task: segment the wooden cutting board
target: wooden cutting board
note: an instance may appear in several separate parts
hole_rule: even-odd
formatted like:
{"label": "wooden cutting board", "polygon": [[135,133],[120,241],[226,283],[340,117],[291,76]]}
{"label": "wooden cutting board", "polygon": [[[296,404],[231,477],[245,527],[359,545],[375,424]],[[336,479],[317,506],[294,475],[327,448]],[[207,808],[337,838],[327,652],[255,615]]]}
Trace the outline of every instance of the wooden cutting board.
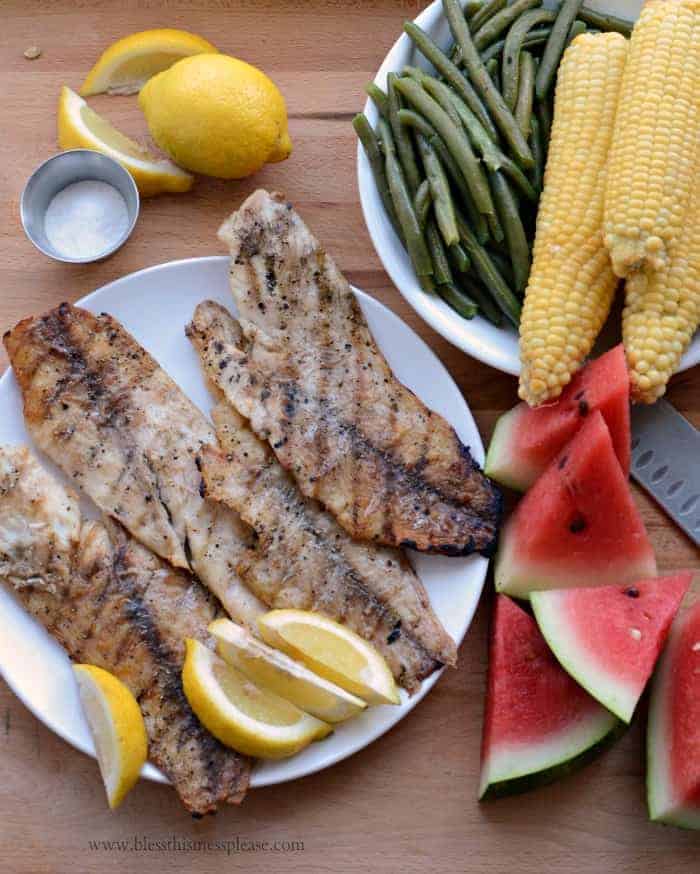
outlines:
{"label": "wooden cutting board", "polygon": [[[498,415],[516,402],[516,382],[451,348],[420,321],[390,284],[371,245],[362,220],[355,179],[355,139],[349,120],[364,105],[363,88],[400,32],[403,19],[415,17],[424,4],[406,0],[195,0],[96,2],[89,0],[5,0],[0,8],[0,78],[3,124],[0,139],[0,327],[5,331],[21,317],[80,296],[124,274],[162,261],[221,252],[214,235],[221,219],[258,186],[284,190],[352,281],[390,306],[428,341],[465,392],[486,443]],[[252,792],[242,807],[196,822],[185,815],[171,789],[142,781],[117,813],[108,812],[96,764],[63,742],[36,720],[0,681],[0,869],[15,874],[219,870],[327,872],[475,872],[531,874],[636,874],[698,871],[699,834],[648,824],[644,796],[643,714],[613,749],[585,770],[560,783],[520,797],[479,806],[476,799],[490,595],[486,597],[460,651],[459,670],[447,672],[427,699],[392,732],[344,763],[296,783]],[[133,31],[166,25],[199,32],[225,50],[260,66],[274,78],[287,98],[294,149],[292,159],[239,184],[200,180],[190,194],[145,200],[134,236],[121,251],[104,263],[79,267],[57,264],[41,256],[24,237],[18,215],[19,194],[32,168],[55,151],[55,108],[61,84],[77,88],[102,49],[114,40]],[[647,498],[636,492],[663,571],[681,566],[700,567],[698,552]],[[90,102],[127,132],[142,138],[147,130],[133,98],[101,98]],[[700,427],[700,373],[697,368],[674,379],[668,398]],[[28,62],[22,54],[32,44],[42,48],[41,58]]]}

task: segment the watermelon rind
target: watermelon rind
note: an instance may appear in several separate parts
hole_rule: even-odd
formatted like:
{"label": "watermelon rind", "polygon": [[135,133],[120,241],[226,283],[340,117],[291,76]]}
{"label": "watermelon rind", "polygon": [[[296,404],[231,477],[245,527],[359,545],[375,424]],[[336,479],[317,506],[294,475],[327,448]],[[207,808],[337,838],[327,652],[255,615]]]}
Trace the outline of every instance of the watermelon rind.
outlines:
{"label": "watermelon rind", "polygon": [[510,746],[498,750],[493,748],[483,765],[478,800],[486,800],[513,794],[518,794],[554,781],[588,764],[624,732],[626,726],[611,713],[601,708],[574,726],[537,744]]}
{"label": "watermelon rind", "polygon": [[647,799],[649,816],[652,821],[687,829],[700,830],[700,809],[685,807],[682,802],[674,798],[668,766],[668,754],[671,747],[671,735],[669,731],[666,695],[671,688],[676,644],[679,637],[679,627],[683,623],[682,619],[672,630],[668,643],[660,659],[652,682],[647,729]]}
{"label": "watermelon rind", "polygon": [[484,467],[486,475],[503,485],[516,491],[524,492],[539,474],[538,470],[530,469],[520,460],[516,461],[513,456],[512,449],[514,434],[517,430],[523,407],[517,404],[515,407],[500,416],[497,422],[489,445]]}
{"label": "watermelon rind", "polygon": [[637,691],[626,686],[599,666],[592,663],[585,649],[580,645],[573,630],[563,618],[562,603],[569,592],[558,590],[530,592],[530,602],[538,625],[547,643],[561,665],[587,692],[609,710],[626,723],[630,722],[639,697]]}

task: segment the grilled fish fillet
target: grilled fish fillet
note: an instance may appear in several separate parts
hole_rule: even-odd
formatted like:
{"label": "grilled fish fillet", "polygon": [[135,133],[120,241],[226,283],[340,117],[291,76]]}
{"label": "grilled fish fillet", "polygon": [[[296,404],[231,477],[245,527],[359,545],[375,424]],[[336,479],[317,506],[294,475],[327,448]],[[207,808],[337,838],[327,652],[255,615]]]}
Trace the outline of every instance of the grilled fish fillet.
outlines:
{"label": "grilled fish fillet", "polygon": [[235,513],[200,496],[201,477],[194,460],[202,445],[217,441],[211,425],[167,374],[115,319],[64,304],[44,315],[22,321],[3,339],[23,395],[25,424],[37,444],[107,514],[118,520],[136,539],[177,568],[191,570],[217,596],[234,619],[252,628],[264,607],[240,582],[233,571],[251,533]]}
{"label": "grilled fish fillet", "polygon": [[300,494],[292,477],[279,464],[268,445],[257,438],[244,421],[225,401],[216,406],[212,413],[221,450],[206,445],[201,451],[201,467],[207,495],[232,507],[256,531],[256,542],[236,568],[242,580],[271,608],[289,607],[317,611],[343,623],[374,644],[386,659],[397,681],[411,692],[440,665],[456,663],[456,646],[433,613],[424,587],[400,551],[353,540],[317,502]]}
{"label": "grilled fish fillet", "polygon": [[111,671],[127,685],[140,703],[149,740],[149,758],[168,775],[187,809],[198,816],[215,810],[220,803],[239,803],[247,790],[251,762],[221,744],[201,726],[185,698],[180,679],[186,635],[208,642],[207,625],[221,611],[213,596],[187,574],[173,569],[136,542],[115,522],[100,523],[82,520],[76,498],[43,469],[25,447],[0,447],[0,579],[15,593],[23,605],[58,640],[73,660],[97,665]]}
{"label": "grilled fish fillet", "polygon": [[230,281],[239,316],[240,330],[231,326],[225,312],[208,303],[198,309],[192,334],[208,373],[240,413],[250,420],[254,431],[270,443],[282,465],[293,474],[303,494],[321,501],[353,537],[393,546],[402,545],[450,555],[493,552],[501,510],[501,494],[484,475],[447,421],[430,410],[395,378],[377,346],[350,286],[293,209],[278,195],[259,190],[223,224],[219,235],[231,251]]}

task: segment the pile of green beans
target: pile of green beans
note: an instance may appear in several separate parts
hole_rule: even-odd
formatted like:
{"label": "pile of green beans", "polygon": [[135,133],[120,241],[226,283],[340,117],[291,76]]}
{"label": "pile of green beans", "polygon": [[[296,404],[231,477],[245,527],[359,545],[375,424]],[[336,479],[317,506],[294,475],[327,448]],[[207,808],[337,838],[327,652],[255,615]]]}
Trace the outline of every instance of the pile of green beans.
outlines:
{"label": "pile of green beans", "polygon": [[445,52],[412,21],[403,26],[417,51],[432,67],[432,72],[414,65],[387,77],[386,92],[373,83],[366,87],[380,117],[375,131],[363,113],[352,121],[367,156],[385,212],[406,249],[422,289],[440,296],[450,307],[467,320],[478,314],[500,327],[505,319],[517,328],[529,274],[537,208],[542,186],[553,112],[553,92],[557,69],[568,43],[586,30],[631,33],[630,22],[584,8],[581,0],[562,0],[557,9],[546,8],[536,0],[441,0],[454,42]]}

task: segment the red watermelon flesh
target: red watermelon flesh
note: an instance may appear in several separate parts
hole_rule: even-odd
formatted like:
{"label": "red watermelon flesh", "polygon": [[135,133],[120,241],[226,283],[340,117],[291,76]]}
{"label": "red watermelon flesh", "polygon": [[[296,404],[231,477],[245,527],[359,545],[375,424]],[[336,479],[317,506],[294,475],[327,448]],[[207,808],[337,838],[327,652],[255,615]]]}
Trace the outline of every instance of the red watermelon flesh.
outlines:
{"label": "red watermelon flesh", "polygon": [[553,590],[531,593],[531,602],[537,623],[547,642],[560,663],[574,679],[604,706],[625,722],[629,722],[665,642],[669,629],[692,579],[692,573],[685,571],[669,576],[636,582],[632,584],[591,588]]}
{"label": "red watermelon flesh", "polygon": [[623,346],[620,344],[578,371],[555,403],[533,408],[522,402],[499,418],[487,454],[485,470],[488,476],[503,484],[520,491],[526,491],[543,472],[552,460],[582,426],[591,412],[599,410],[607,424],[618,460],[625,475],[629,473],[631,451],[629,381]]}
{"label": "red watermelon flesh", "polygon": [[497,595],[491,634],[489,673],[482,742],[481,776],[479,798],[493,797],[527,790],[533,786],[548,782],[593,759],[604,743],[615,737],[622,723],[596,701],[563,670],[549,649],[533,618],[506,596]]}
{"label": "red watermelon flesh", "polygon": [[654,554],[642,521],[614,452],[609,432],[599,411],[589,416],[584,426],[555,458],[546,471],[521,500],[503,529],[495,564],[495,582],[497,590],[518,597],[529,597],[529,592],[547,589],[623,584],[656,575],[656,564]]}
{"label": "red watermelon flesh", "polygon": [[647,791],[650,819],[687,828],[700,829],[700,601],[674,622],[665,652],[662,656],[653,681],[649,713],[648,732]]}

